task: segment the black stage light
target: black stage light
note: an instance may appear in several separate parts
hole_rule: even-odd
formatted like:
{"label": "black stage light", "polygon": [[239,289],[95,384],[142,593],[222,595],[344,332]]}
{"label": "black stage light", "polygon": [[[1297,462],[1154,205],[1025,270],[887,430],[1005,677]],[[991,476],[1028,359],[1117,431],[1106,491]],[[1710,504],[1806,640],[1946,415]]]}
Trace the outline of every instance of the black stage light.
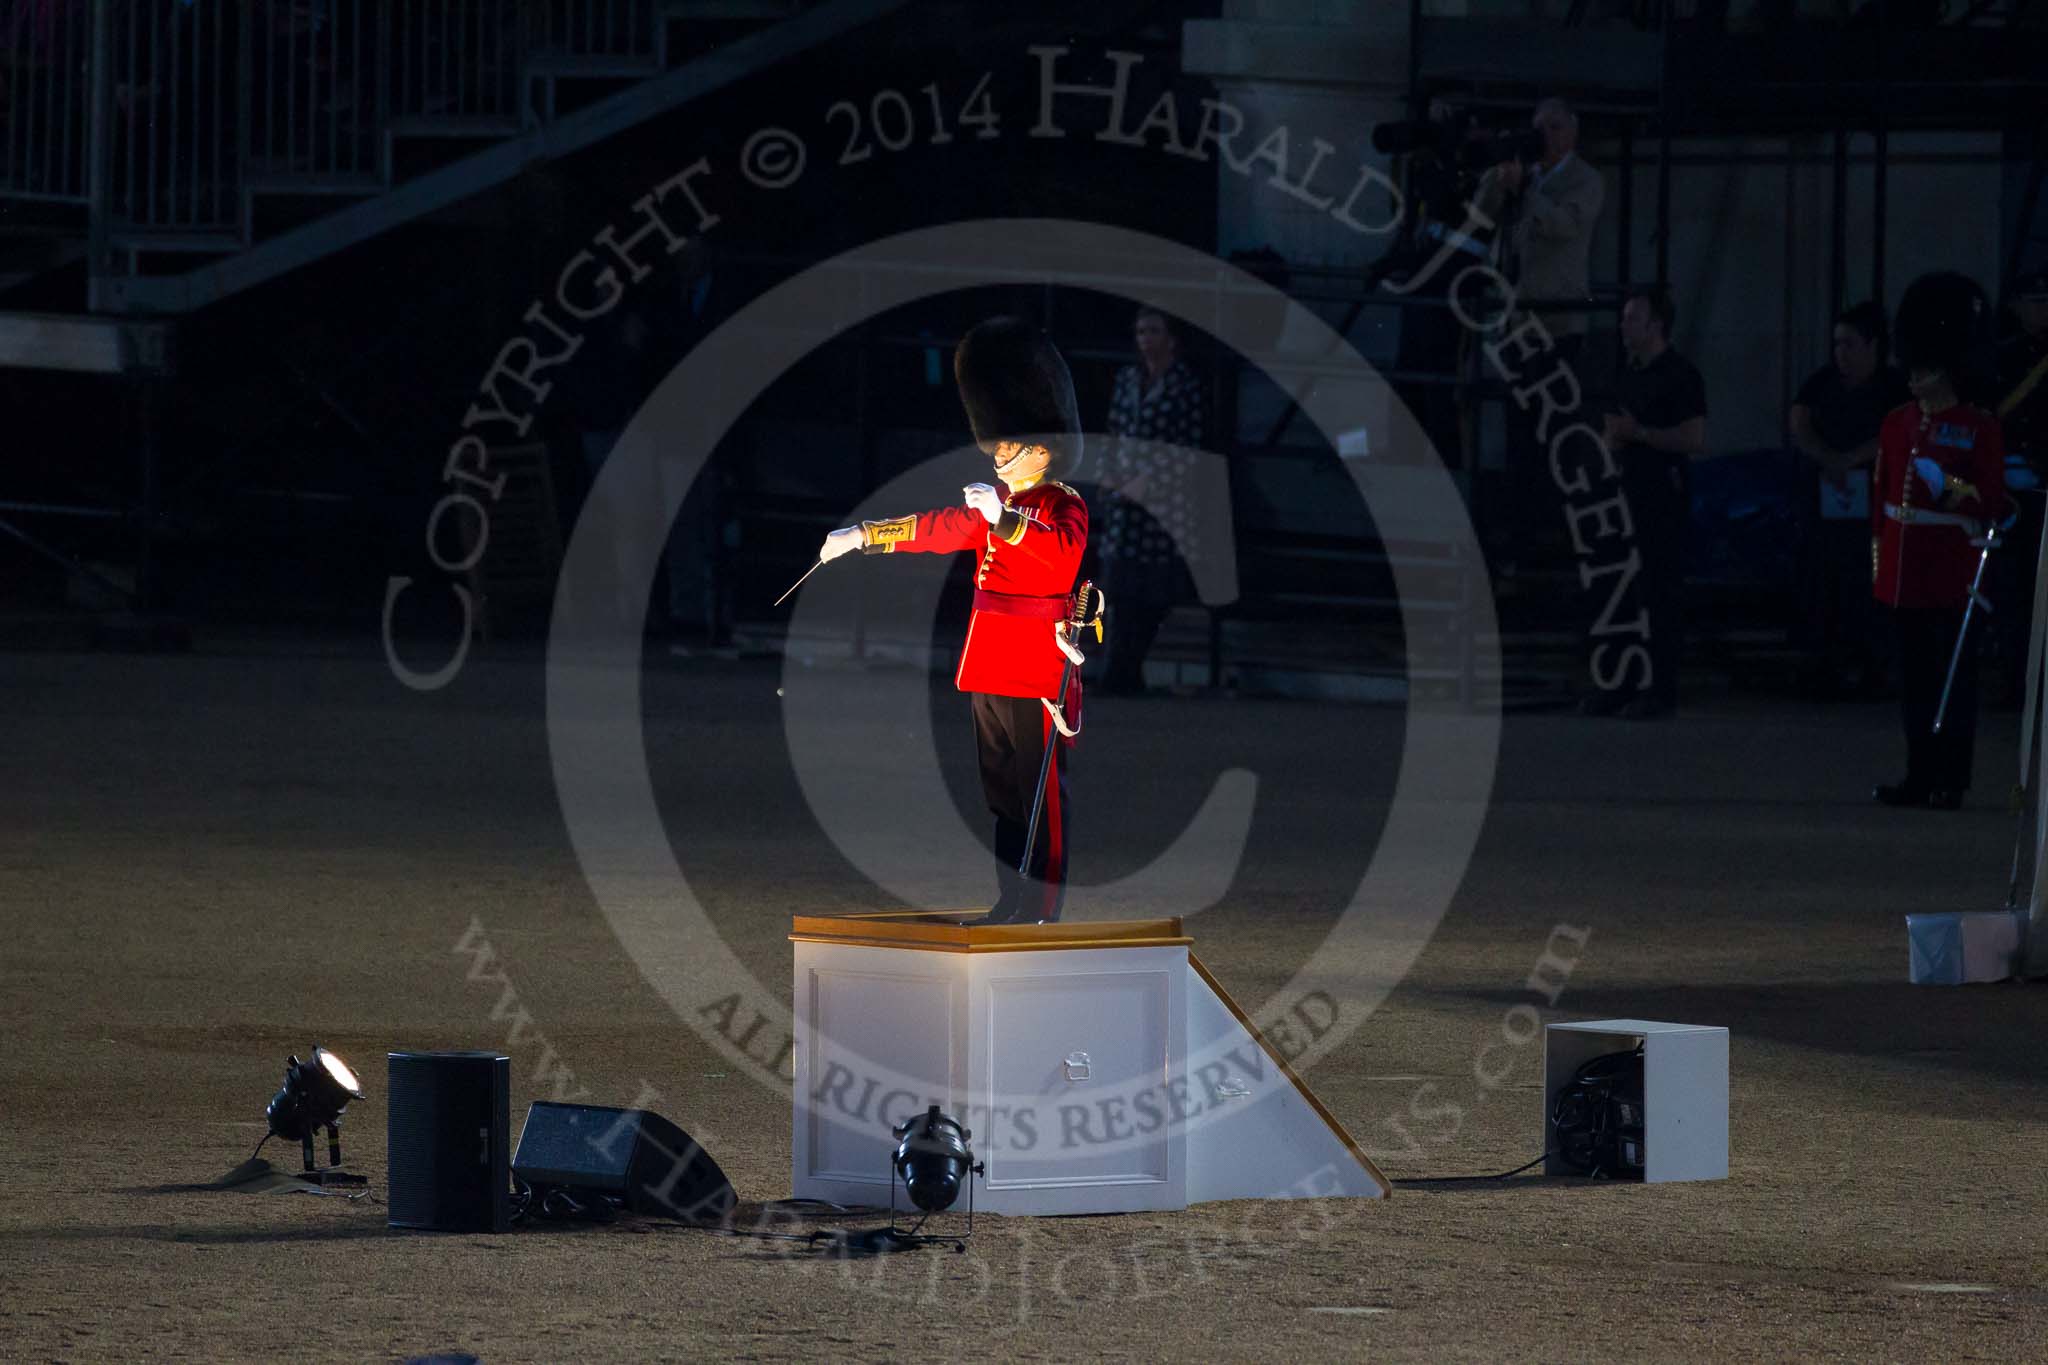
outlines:
{"label": "black stage light", "polygon": [[1642,1180],[1645,1172],[1644,1052],[1640,1045],[1636,1049],[1597,1056],[1579,1067],[1570,1081],[1557,1092],[1550,1115],[1553,1148],[1562,1164],[1574,1172],[1595,1177]]}
{"label": "black stage light", "polygon": [[[270,1128],[264,1142],[271,1136],[302,1141],[304,1178],[319,1183],[361,1184],[366,1178],[337,1170],[342,1160],[339,1133],[340,1116],[350,1101],[365,1096],[355,1072],[336,1055],[317,1045],[311,1061],[302,1061],[295,1055],[288,1056],[283,1085],[265,1109]],[[328,1133],[329,1168],[316,1168],[312,1135],[323,1126]]]}
{"label": "black stage light", "polygon": [[[885,1231],[886,1243],[870,1249],[893,1250],[949,1239],[958,1251],[965,1249],[963,1240],[919,1236],[920,1231],[930,1216],[953,1207],[964,1184],[968,1194],[967,1237],[973,1234],[973,1176],[985,1173],[985,1164],[976,1162],[971,1146],[971,1132],[933,1103],[923,1115],[917,1115],[891,1130],[899,1142],[892,1157],[891,1223]],[[923,1215],[913,1227],[902,1233],[896,1229],[896,1183],[900,1180],[910,1201]]]}
{"label": "black stage light", "polygon": [[[985,1173],[985,1164],[976,1161],[970,1145],[971,1132],[935,1105],[889,1130],[898,1142],[891,1159],[890,1225],[861,1232],[839,1231],[814,1236],[829,1251],[843,1256],[885,1254],[948,1242],[958,1251],[966,1251],[964,1239],[973,1233],[973,1176]],[[920,1231],[933,1214],[944,1212],[957,1202],[964,1184],[968,1195],[967,1231],[960,1237],[925,1236]],[[897,1228],[897,1189],[899,1182],[922,1217],[909,1229]]]}
{"label": "black stage light", "polygon": [[899,1141],[892,1160],[893,1176],[900,1178],[912,1204],[927,1214],[943,1212],[957,1201],[963,1182],[980,1169],[968,1144],[972,1133],[933,1104],[923,1115],[916,1116],[891,1130]]}

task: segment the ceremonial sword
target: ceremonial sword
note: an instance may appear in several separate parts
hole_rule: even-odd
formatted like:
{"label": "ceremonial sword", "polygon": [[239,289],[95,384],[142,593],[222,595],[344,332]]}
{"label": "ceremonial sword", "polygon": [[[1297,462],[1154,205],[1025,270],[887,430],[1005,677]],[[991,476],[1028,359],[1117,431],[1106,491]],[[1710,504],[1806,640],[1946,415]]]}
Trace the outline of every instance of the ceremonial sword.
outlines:
{"label": "ceremonial sword", "polygon": [[1967,603],[1932,726],[1932,734],[1941,735],[1955,679],[1961,663],[1972,619],[1980,605],[1987,613],[1993,611],[1992,605],[1981,591],[1982,583],[1991,554],[2003,543],[2002,531],[2017,519],[2017,508],[2005,523],[1988,522],[1983,536],[1971,541],[1980,547],[1980,557],[1967,596]]}
{"label": "ceremonial sword", "polygon": [[[1056,722],[1049,736],[1042,759],[1021,859],[1018,868],[1019,874],[1028,876],[1030,864],[1056,746],[1070,733]],[[1098,643],[1102,640],[1102,614],[1106,606],[1106,597],[1089,581],[1084,581],[1076,591],[1068,615],[1055,626],[1056,631],[1066,628],[1077,634],[1085,626],[1094,626]],[[1042,699],[1055,722],[1064,719],[1057,706],[1063,705],[1079,658],[1079,651],[1063,640],[1061,647],[1066,659],[1056,694],[1059,704]]]}

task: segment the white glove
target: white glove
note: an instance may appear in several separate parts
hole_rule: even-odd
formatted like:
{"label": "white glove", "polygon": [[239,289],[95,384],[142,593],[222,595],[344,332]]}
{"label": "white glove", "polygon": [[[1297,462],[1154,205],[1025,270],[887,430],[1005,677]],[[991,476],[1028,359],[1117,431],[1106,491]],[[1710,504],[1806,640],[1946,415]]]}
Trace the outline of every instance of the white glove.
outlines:
{"label": "white glove", "polygon": [[820,562],[829,562],[843,555],[862,550],[865,536],[859,526],[834,530],[824,539],[819,552]]}
{"label": "white glove", "polygon": [[999,520],[1004,509],[1001,498],[994,487],[985,483],[975,483],[963,487],[965,505],[978,512],[992,525]]}
{"label": "white glove", "polygon": [[1914,470],[1931,492],[1938,496],[1944,492],[1946,487],[1946,476],[1941,466],[1932,457],[1920,456],[1914,459],[1913,464]]}

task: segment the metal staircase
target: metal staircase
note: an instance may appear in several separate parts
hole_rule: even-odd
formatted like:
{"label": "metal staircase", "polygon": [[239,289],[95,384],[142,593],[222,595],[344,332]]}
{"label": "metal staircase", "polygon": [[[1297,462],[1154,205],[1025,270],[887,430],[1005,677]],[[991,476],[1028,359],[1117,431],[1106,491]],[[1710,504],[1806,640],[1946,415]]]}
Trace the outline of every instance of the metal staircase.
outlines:
{"label": "metal staircase", "polygon": [[[84,255],[89,264],[85,311],[102,316],[175,318],[506,181],[531,162],[572,152],[764,69],[902,6],[908,0],[15,0],[0,8],[0,290]],[[0,347],[0,363],[24,364],[17,348]]]}

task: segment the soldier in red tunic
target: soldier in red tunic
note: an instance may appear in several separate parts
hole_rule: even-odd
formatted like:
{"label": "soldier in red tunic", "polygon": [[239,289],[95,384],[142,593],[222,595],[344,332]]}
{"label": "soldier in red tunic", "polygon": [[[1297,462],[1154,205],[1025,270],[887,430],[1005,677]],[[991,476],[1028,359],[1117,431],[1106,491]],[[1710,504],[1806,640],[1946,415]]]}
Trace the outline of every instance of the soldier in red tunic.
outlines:
{"label": "soldier in red tunic", "polygon": [[[965,485],[962,504],[833,531],[820,551],[824,561],[857,550],[870,554],[971,551],[977,555],[976,594],[955,682],[969,696],[985,799],[993,816],[1001,891],[989,922],[1050,922],[1061,913],[1068,851],[1067,748],[1079,724],[1080,680],[1076,669],[1063,696],[1057,696],[1068,659],[1059,633],[1069,609],[1088,535],[1088,508],[1074,489],[1051,478],[1078,465],[1082,439],[1071,377],[1059,352],[1037,329],[1016,318],[995,318],[972,328],[955,352],[955,376],[978,446],[994,460],[996,482]],[[1018,873],[1046,746],[1055,746],[1028,877]]]}
{"label": "soldier in red tunic", "polygon": [[1967,606],[1986,524],[2005,512],[2004,455],[1999,425],[1993,414],[1961,399],[1962,368],[1980,332],[1985,311],[1982,293],[1960,275],[1936,274],[1916,280],[1901,303],[1896,331],[1914,400],[1890,412],[1880,429],[1872,492],[1874,597],[1889,608],[1897,626],[1908,765],[1903,780],[1874,788],[1875,800],[1887,805],[1957,809],[1970,783],[1977,704],[1976,640],[1966,641],[1955,675],[1941,733],[1932,728]]}

